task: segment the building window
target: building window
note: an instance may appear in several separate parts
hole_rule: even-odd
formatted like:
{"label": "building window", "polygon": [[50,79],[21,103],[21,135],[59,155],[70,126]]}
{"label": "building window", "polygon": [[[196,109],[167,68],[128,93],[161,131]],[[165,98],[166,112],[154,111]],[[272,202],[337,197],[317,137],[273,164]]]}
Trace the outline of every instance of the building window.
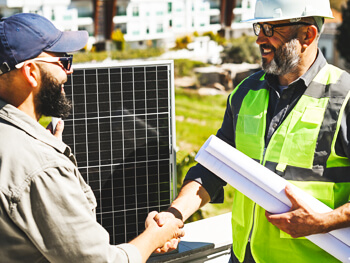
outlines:
{"label": "building window", "polygon": [[115,30],[120,29],[123,34],[127,34],[127,27],[126,23],[120,23],[122,24],[118,24],[115,26]]}
{"label": "building window", "polygon": [[210,2],[210,9],[220,9],[220,0],[214,0],[216,1],[212,0]]}
{"label": "building window", "polygon": [[169,27],[172,27],[172,20],[169,20]]}
{"label": "building window", "polygon": [[133,16],[136,16],[134,17],[139,16],[139,10],[138,6],[134,6],[133,9]]}
{"label": "building window", "polygon": [[63,20],[67,21],[68,20],[72,20],[72,15],[64,15],[63,18]]}
{"label": "building window", "polygon": [[140,35],[140,31],[134,31],[133,30],[132,35]]}
{"label": "building window", "polygon": [[168,13],[171,13],[172,11],[172,2],[168,2]]}
{"label": "building window", "polygon": [[158,16],[162,16],[163,14],[163,12],[161,11],[157,11],[156,14]]}
{"label": "building window", "polygon": [[242,0],[237,0],[236,5],[237,8],[242,8]]}
{"label": "building window", "polygon": [[54,21],[55,19],[55,12],[53,8],[51,11],[51,20]]}
{"label": "building window", "polygon": [[127,14],[127,10],[125,5],[117,5],[117,16],[126,16]]}
{"label": "building window", "polygon": [[234,22],[238,22],[237,23],[241,21],[242,19],[242,18],[241,14],[236,14],[234,17]]}
{"label": "building window", "polygon": [[163,24],[157,24],[157,33],[163,33]]}
{"label": "building window", "polygon": [[148,25],[146,28],[146,34],[149,34],[150,31]]}
{"label": "building window", "polygon": [[218,15],[214,15],[216,16],[210,16],[210,24],[212,25],[216,24],[220,24],[220,16]]}

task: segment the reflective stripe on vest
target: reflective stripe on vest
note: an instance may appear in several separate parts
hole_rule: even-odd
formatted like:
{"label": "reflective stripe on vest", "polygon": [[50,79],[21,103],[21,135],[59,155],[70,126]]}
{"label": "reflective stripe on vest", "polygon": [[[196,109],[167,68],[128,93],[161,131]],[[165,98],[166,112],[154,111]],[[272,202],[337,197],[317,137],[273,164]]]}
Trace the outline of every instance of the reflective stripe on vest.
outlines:
{"label": "reflective stripe on vest", "polygon": [[[318,74],[295,106],[275,132],[265,150],[266,116],[269,98],[269,91],[265,88],[248,91],[243,100],[238,113],[235,132],[236,138],[236,148],[264,165],[268,162],[275,165],[277,171],[288,173],[292,182],[332,208],[338,207],[349,200],[350,192],[350,163],[347,158],[339,156],[335,153],[335,144],[345,106],[349,98],[348,91],[333,98],[327,92],[338,89],[337,82],[342,75],[343,71],[327,64]],[[251,251],[256,262],[337,262],[336,259],[304,238],[294,239],[271,224],[266,219],[264,210],[242,194],[236,191],[233,203],[232,219],[233,247],[236,256],[240,261],[244,260],[245,249],[251,229],[253,228],[251,239]],[[326,179],[322,178],[323,172],[331,168],[335,171],[343,174],[335,176],[329,175]],[[302,175],[312,174],[312,180],[303,181],[303,177],[296,174],[300,170]],[[318,92],[322,89],[328,91],[319,96],[311,97],[312,90]],[[334,123],[333,130],[327,134],[326,130],[328,122]],[[324,154],[321,158],[316,154],[318,150]],[[240,86],[247,89],[244,80]],[[322,172],[314,171],[320,167],[322,168]],[[259,81],[265,81],[263,75]],[[330,138],[323,138],[326,133]],[[345,175],[343,169],[347,169]],[[295,174],[290,175],[291,171]]]}

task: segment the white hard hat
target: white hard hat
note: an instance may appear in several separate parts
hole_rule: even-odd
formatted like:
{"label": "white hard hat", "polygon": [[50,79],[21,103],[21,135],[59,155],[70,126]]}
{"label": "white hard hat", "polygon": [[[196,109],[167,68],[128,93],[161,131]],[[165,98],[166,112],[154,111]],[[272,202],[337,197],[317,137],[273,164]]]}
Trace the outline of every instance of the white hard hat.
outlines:
{"label": "white hard hat", "polygon": [[298,19],[304,17],[313,17],[334,18],[331,9],[329,0],[257,0],[255,8],[254,18],[242,21],[243,22],[262,22],[284,20],[289,20]]}

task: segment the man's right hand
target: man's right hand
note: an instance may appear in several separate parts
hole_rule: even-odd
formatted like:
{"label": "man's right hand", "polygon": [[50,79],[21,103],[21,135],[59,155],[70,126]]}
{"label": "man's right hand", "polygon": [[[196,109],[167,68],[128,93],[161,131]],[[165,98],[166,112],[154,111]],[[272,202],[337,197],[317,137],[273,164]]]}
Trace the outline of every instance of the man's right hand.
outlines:
{"label": "man's right hand", "polygon": [[[162,247],[158,248],[153,252],[155,253],[164,253],[172,251],[176,249],[180,240],[180,238],[173,238],[165,243]],[[154,218],[154,219],[158,225],[159,226],[161,227],[165,225],[167,221],[170,221],[176,219],[175,215],[173,213],[169,212],[160,212],[162,213],[158,213]]]}

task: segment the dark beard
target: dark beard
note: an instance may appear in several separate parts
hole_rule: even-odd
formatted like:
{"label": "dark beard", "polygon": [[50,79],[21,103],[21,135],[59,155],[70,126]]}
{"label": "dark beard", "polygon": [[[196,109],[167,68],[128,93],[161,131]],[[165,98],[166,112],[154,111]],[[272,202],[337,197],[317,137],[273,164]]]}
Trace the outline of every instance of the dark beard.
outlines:
{"label": "dark beard", "polygon": [[68,117],[71,111],[72,106],[70,101],[61,91],[61,85],[64,83],[59,83],[57,79],[56,79],[50,74],[46,71],[40,67],[41,75],[41,87],[35,99],[36,106],[36,110],[38,114],[47,116],[58,117],[64,119]]}

